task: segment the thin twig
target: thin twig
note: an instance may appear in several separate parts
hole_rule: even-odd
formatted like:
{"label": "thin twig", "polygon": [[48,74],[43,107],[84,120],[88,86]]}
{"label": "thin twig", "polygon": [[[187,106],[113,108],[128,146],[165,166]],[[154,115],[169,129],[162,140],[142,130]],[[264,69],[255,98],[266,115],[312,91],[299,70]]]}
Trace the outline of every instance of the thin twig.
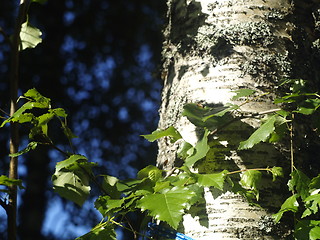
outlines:
{"label": "thin twig", "polygon": [[271,172],[273,171],[269,168],[256,168],[252,169],[243,169],[230,172],[226,173],[228,175],[236,174],[237,173],[249,171],[253,170],[260,171],[267,171]]}
{"label": "thin twig", "polygon": [[110,223],[111,222],[116,225],[125,229],[126,230],[130,231],[134,231],[135,233],[139,235],[147,238],[148,239],[153,239],[145,235],[135,231],[136,230],[131,230],[130,228],[126,227],[121,224],[117,222],[112,219],[110,219]]}
{"label": "thin twig", "polygon": [[5,111],[4,110],[0,108],[0,112],[1,112],[7,116],[8,117],[10,117],[10,114]]}
{"label": "thin twig", "polygon": [[135,240],[139,238],[137,238],[137,233],[132,226],[128,218],[125,216],[126,220],[127,220],[127,224],[128,224],[130,228],[132,233],[134,234],[134,238]]}
{"label": "thin twig", "polygon": [[290,125],[290,130],[289,128],[290,132],[290,153],[291,169],[291,174],[294,170],[294,154],[293,139],[293,124],[294,114],[292,114],[292,121]]}

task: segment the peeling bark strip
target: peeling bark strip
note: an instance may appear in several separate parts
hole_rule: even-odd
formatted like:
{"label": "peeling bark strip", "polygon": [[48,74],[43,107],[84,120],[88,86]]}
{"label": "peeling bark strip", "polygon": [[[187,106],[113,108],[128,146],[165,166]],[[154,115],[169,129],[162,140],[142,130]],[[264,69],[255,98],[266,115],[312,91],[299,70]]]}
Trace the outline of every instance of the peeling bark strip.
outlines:
{"label": "peeling bark strip", "polygon": [[[253,113],[267,111],[274,108],[272,99],[279,94],[276,87],[283,78],[301,78],[309,80],[311,85],[318,82],[319,68],[314,67],[319,55],[319,14],[320,16],[319,3],[312,1],[267,0],[168,0],[167,26],[164,31],[163,60],[163,76],[164,83],[159,128],[163,129],[172,125],[178,129],[185,140],[194,145],[198,139],[198,131],[186,118],[181,116],[183,106],[187,103],[200,103],[207,106],[220,106],[230,102],[233,90],[248,88],[256,90],[258,96],[267,92],[273,93],[242,107],[242,111]],[[282,239],[289,231],[284,228],[280,231],[273,224],[267,211],[251,206],[241,196],[228,192],[219,194],[208,189],[205,194],[206,203],[202,206],[192,209],[192,214],[186,215],[183,226],[186,234],[198,239]],[[210,142],[212,154],[197,165],[199,171],[208,173],[223,169],[233,170],[247,168],[273,166],[286,163],[280,152],[273,145],[263,144],[249,151],[237,152],[237,144],[248,137],[256,123],[255,119],[231,125],[218,135],[218,139]],[[284,194],[279,184],[276,188],[268,178],[263,179],[265,187],[261,193],[262,205],[271,211],[278,207]],[[159,142],[158,165],[170,170],[175,163],[178,145],[172,145],[162,138]]]}

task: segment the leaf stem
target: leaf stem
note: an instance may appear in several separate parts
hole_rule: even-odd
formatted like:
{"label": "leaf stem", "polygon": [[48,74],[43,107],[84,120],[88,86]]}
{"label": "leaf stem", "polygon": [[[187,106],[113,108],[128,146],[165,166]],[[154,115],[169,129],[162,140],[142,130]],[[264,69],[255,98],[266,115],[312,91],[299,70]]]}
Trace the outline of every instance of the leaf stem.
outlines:
{"label": "leaf stem", "polygon": [[153,239],[149,237],[144,234],[142,234],[138,232],[133,229],[131,229],[127,227],[126,227],[121,224],[117,222],[112,219],[109,220],[109,221],[114,224],[125,229],[126,230],[133,232],[133,233],[147,238],[148,239]]}
{"label": "leaf stem", "polygon": [[252,169],[242,169],[226,173],[228,174],[226,175],[230,175],[234,174],[248,171],[252,170],[261,171],[267,171],[271,172],[273,171],[269,168],[256,168]]}

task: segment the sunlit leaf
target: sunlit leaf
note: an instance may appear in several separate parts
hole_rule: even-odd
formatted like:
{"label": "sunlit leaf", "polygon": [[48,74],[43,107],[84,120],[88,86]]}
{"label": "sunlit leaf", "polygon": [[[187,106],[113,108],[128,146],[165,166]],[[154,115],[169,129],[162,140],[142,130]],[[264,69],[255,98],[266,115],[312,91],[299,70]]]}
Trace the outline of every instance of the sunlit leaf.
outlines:
{"label": "sunlit leaf", "polygon": [[[178,150],[177,151],[177,156],[181,159],[185,159],[190,156],[190,151],[188,151],[194,147],[189,143],[185,141],[183,141],[179,146]],[[192,155],[193,151],[191,154]]]}
{"label": "sunlit leaf", "polygon": [[121,194],[122,193],[118,190],[117,185],[118,181],[119,181],[117,177],[107,175],[103,175],[103,178],[102,187],[107,194],[112,198],[119,198]]}
{"label": "sunlit leaf", "polygon": [[174,142],[182,138],[179,132],[172,126],[170,126],[170,127],[164,130],[160,130],[160,129],[154,131],[150,134],[146,135],[140,135],[142,136],[146,139],[151,142],[153,142],[158,139],[163,137],[167,136],[171,137],[172,141]]}
{"label": "sunlit leaf", "polygon": [[285,202],[282,204],[281,208],[278,213],[274,214],[273,217],[275,221],[275,222],[279,222],[283,215],[283,213],[288,212],[286,211],[297,212],[298,210],[298,208],[299,204],[297,200],[297,195],[292,195],[291,197],[287,198]]}
{"label": "sunlit leaf", "polygon": [[232,91],[237,94],[231,98],[233,99],[230,100],[236,100],[242,97],[247,97],[251,95],[257,91],[250,89],[240,89],[238,90]]}
{"label": "sunlit leaf", "polygon": [[114,226],[110,224],[106,225],[107,224],[99,224],[89,232],[86,234],[80,237],[76,238],[76,240],[116,240],[116,233],[114,229]]}
{"label": "sunlit leaf", "polygon": [[24,95],[25,98],[31,99],[35,102],[42,104],[43,108],[50,108],[51,105],[50,104],[51,101],[50,98],[45,97],[38,92],[35,88],[31,88],[33,89],[29,89]]}
{"label": "sunlit leaf", "polygon": [[46,136],[48,135],[48,123],[55,115],[51,112],[52,113],[47,113],[43,114],[38,117],[37,116],[38,124],[37,123],[36,128],[40,130],[38,134],[42,134]]}
{"label": "sunlit leaf", "polygon": [[240,144],[238,148],[239,150],[243,150],[251,148],[258,143],[266,141],[270,135],[275,129],[275,123],[277,119],[275,115],[273,115],[252,134],[247,140],[240,142]]}
{"label": "sunlit leaf", "polygon": [[143,211],[148,210],[148,214],[155,218],[155,219],[167,222],[167,223],[176,230],[181,220],[187,205],[186,203],[191,199],[194,194],[195,193],[189,190],[190,189],[184,188],[175,187],[170,190],[164,193],[157,193],[144,196],[141,200],[138,201],[138,207]]}
{"label": "sunlit leaf", "polygon": [[[225,104],[223,108],[219,109],[214,108],[206,113],[204,117],[203,116],[203,121],[206,122],[211,118],[212,118],[216,117],[216,119],[220,119],[218,117],[222,117],[227,113],[231,111],[239,108],[239,106],[238,105],[230,104]],[[223,122],[223,120],[224,119],[220,118],[222,120],[219,122]]]}
{"label": "sunlit leaf", "polygon": [[3,127],[6,123],[13,122],[17,122],[21,123],[30,122],[34,120],[35,118],[33,114],[29,113],[25,113],[26,110],[29,110],[35,108],[40,108],[42,109],[51,107],[50,103],[50,99],[43,96],[34,88],[29,90],[24,94],[24,97],[28,99],[29,101],[22,105],[11,117],[7,119],[3,122],[2,123],[0,127]]}
{"label": "sunlit leaf", "polygon": [[26,22],[21,25],[20,37],[21,41],[21,48],[18,50],[24,50],[27,48],[35,48],[38,44],[42,42],[41,36],[42,34],[40,30],[39,29],[32,26],[27,22]]}
{"label": "sunlit leaf", "polygon": [[52,178],[54,189],[59,195],[63,197],[76,203],[81,206],[85,201],[89,195],[90,191],[89,181],[92,174],[92,167],[96,165],[96,164],[87,161],[85,157],[81,155],[72,155],[67,159],[61,162],[57,163],[55,172]]}
{"label": "sunlit leaf", "polygon": [[139,179],[149,178],[152,181],[158,181],[162,176],[162,170],[161,170],[155,166],[151,165],[148,166],[142,169],[138,172],[137,177]]}
{"label": "sunlit leaf", "polygon": [[67,117],[67,114],[63,108],[56,108],[54,109],[49,109],[48,112],[51,113],[52,113],[56,116],[62,117],[65,118]]}
{"label": "sunlit leaf", "polygon": [[30,142],[27,146],[27,147],[22,150],[17,152],[18,153],[9,154],[10,157],[16,157],[26,153],[30,151],[35,149],[37,147],[38,143],[39,142],[32,142],[34,141]]}
{"label": "sunlit leaf", "polygon": [[24,188],[22,184],[22,180],[18,179],[12,179],[4,175],[0,175],[0,185],[6,186],[7,187],[11,187],[15,185],[22,189]]}
{"label": "sunlit leaf", "polygon": [[223,171],[219,173],[209,174],[197,174],[198,180],[198,184],[202,185],[200,186],[212,187],[219,188],[217,189],[223,190],[223,187],[225,182],[226,174],[229,172],[226,170]]}
{"label": "sunlit leaf", "polygon": [[162,182],[156,182],[156,183],[154,187],[154,192],[156,193],[162,191],[163,189],[167,189],[171,188],[170,185],[170,181],[166,181]]}
{"label": "sunlit leaf", "polygon": [[320,238],[320,226],[315,226],[310,230],[309,237],[310,235],[310,240],[319,240]]}
{"label": "sunlit leaf", "polygon": [[89,181],[88,177],[87,177],[83,174],[77,174],[71,171],[69,172],[60,171],[55,173],[52,177],[53,186],[55,192],[56,192],[62,197],[74,202],[80,206],[82,206],[85,201],[89,195],[90,190]]}
{"label": "sunlit leaf", "polygon": [[284,176],[282,167],[273,167],[271,170],[273,178],[273,181],[277,180],[276,179],[276,178],[281,177],[283,177]]}
{"label": "sunlit leaf", "polygon": [[319,194],[314,194],[306,198],[304,201],[308,207],[307,211],[308,210],[311,210],[309,211],[304,212],[303,217],[305,217],[311,214],[315,214],[319,211],[320,205],[320,194],[318,193]]}
{"label": "sunlit leaf", "polygon": [[186,104],[183,111],[182,115],[187,117],[190,122],[197,126],[202,127],[204,127],[213,130],[224,124],[229,120],[230,116],[226,116],[226,113],[238,107],[237,105],[228,105],[224,106],[208,107],[203,107],[196,104]]}
{"label": "sunlit leaf", "polygon": [[294,170],[290,175],[291,175],[291,179],[288,182],[288,186],[290,191],[296,191],[296,192],[298,196],[301,196],[302,200],[306,199],[310,194],[309,192],[309,188],[310,180],[302,171],[298,170]]}
{"label": "sunlit leaf", "polygon": [[254,170],[247,170],[241,174],[241,178],[240,183],[245,189],[249,189],[254,191],[252,192],[255,194],[257,201],[259,197],[259,190],[262,173],[260,171]]}
{"label": "sunlit leaf", "polygon": [[194,148],[195,150],[194,154],[186,158],[185,163],[185,164],[187,167],[191,167],[194,163],[201,159],[205,157],[207,153],[210,148],[208,144],[208,137],[209,131],[206,129],[201,140],[198,142]]}

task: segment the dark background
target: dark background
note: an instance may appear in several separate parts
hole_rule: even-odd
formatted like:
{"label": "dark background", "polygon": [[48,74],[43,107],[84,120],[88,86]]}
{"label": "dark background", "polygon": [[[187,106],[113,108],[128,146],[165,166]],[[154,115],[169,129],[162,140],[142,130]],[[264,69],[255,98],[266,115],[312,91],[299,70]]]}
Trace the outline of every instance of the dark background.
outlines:
{"label": "dark background", "polygon": [[[98,172],[122,178],[135,177],[137,170],[149,164],[154,164],[157,152],[156,145],[148,143],[139,135],[149,133],[155,129],[157,125],[161,88],[159,73],[161,62],[162,27],[164,23],[165,1],[151,0],[50,0],[44,5],[32,3],[29,12],[29,22],[43,32],[43,42],[34,49],[28,49],[21,53],[19,90],[21,94],[34,87],[45,96],[52,99],[53,107],[63,107],[68,113],[69,126],[79,138],[73,140],[78,153],[86,155],[91,161],[99,163]],[[26,189],[21,191],[19,197],[19,239],[61,239],[71,239],[83,234],[102,219],[93,207],[93,200],[100,193],[93,191],[94,195],[82,208],[62,199],[52,191],[50,180],[56,162],[64,160],[63,156],[50,149],[42,147],[20,158],[19,174]],[[9,46],[0,34],[0,109],[9,113]],[[0,26],[8,35],[12,34],[20,0],[1,0],[0,5]],[[8,129],[3,127],[0,131],[0,175],[6,175],[8,170]],[[59,131],[53,130],[50,133],[56,144],[64,150],[68,150],[67,142]],[[6,216],[4,210],[0,208],[0,239],[6,239]],[[28,141],[21,127],[21,147],[25,146]],[[129,232],[124,231],[122,239],[133,239]],[[139,220],[136,216],[132,216],[134,222],[138,226]]]}

